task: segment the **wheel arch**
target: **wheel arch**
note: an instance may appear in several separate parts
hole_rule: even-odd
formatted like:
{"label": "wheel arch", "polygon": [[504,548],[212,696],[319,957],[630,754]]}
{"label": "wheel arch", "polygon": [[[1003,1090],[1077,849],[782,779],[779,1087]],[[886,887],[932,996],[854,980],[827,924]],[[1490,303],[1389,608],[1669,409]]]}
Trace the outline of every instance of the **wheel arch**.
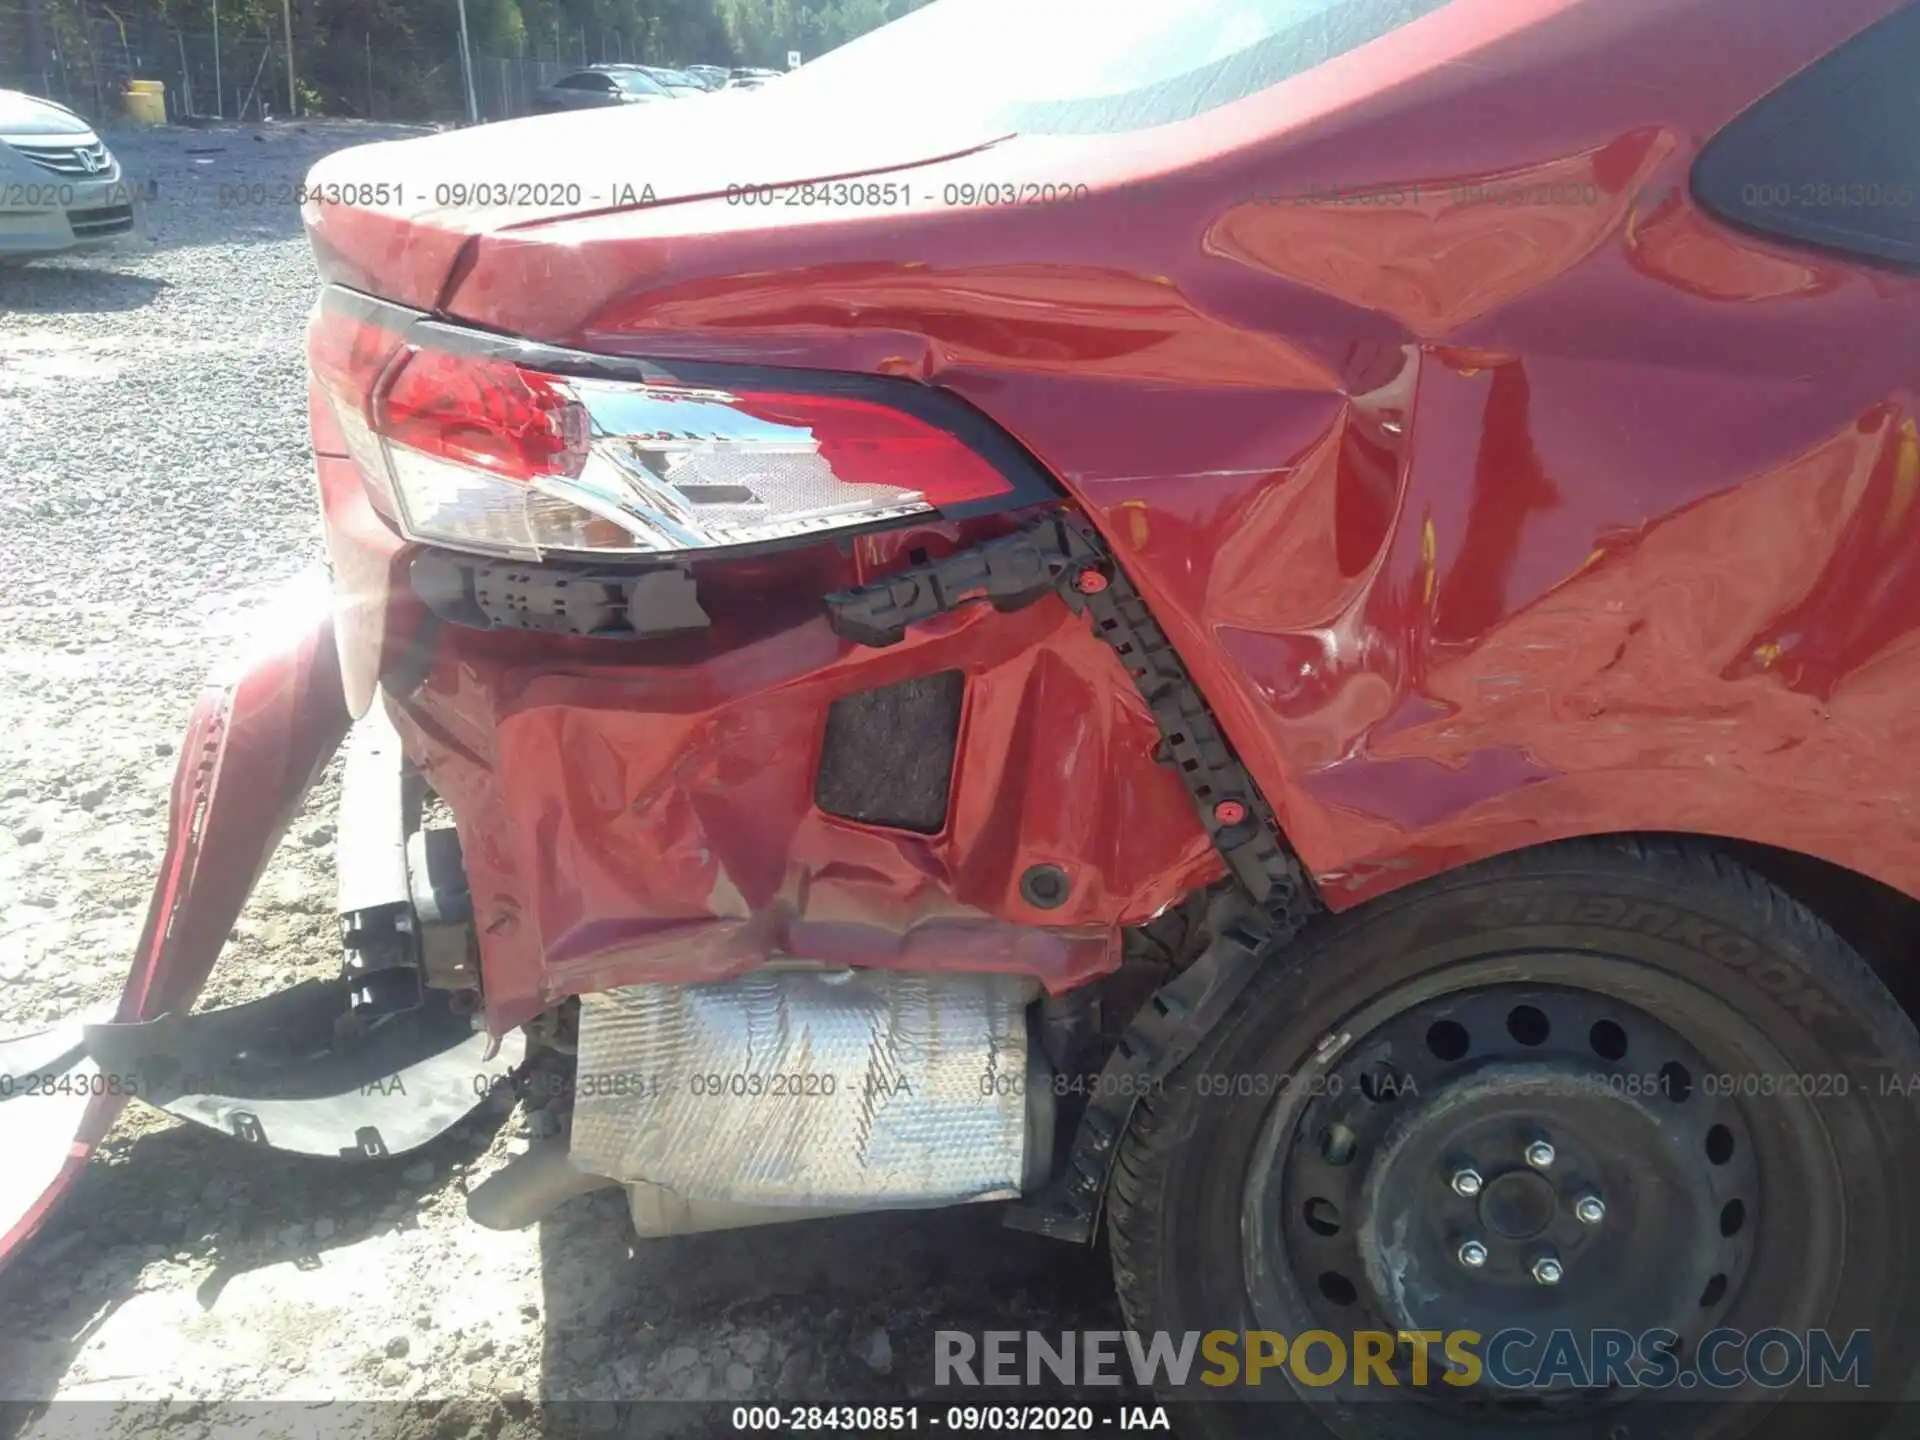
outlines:
{"label": "wheel arch", "polygon": [[[1694,845],[1720,854],[1748,868],[1812,912],[1863,957],[1909,1015],[1920,1025],[1920,967],[1911,962],[1920,952],[1920,899],[1884,878],[1810,850],[1736,836],[1680,829],[1639,829],[1565,834],[1481,853],[1456,864],[1421,865],[1409,858],[1386,884],[1369,883],[1364,901],[1321,883],[1333,909],[1344,911],[1397,894],[1419,881],[1466,871],[1497,858],[1510,861],[1526,854],[1580,843],[1616,841]],[[1364,873],[1358,868],[1346,873],[1357,879]]]}
{"label": "wheel arch", "polygon": [[1920,900],[1871,875],[1813,854],[1759,842],[1707,836],[1667,836],[1699,840],[1749,868],[1812,911],[1865,959],[1910,1017],[1920,1024],[1920,968],[1910,962],[1920,950]]}
{"label": "wheel arch", "polygon": [[[1636,963],[1625,993],[1635,993],[1647,968],[1692,972],[1729,1002],[1729,1014],[1779,1033],[1782,1016],[1792,1019],[1793,1055],[1834,1071],[1860,1055],[1902,1074],[1911,1067],[1916,1036],[1882,993],[1876,1000],[1866,966],[1838,942],[1887,956],[1885,935],[1897,946],[1914,902],[1865,876],[1802,853],[1693,833],[1627,831],[1514,848],[1480,863],[1444,868],[1421,886],[1396,887],[1371,904],[1302,936],[1303,949],[1330,948],[1291,967],[1269,963],[1230,1021],[1194,1054],[1188,1079],[1147,1096],[1121,1144],[1107,1214],[1116,1279],[1128,1323],[1140,1329],[1182,1330],[1196,1320],[1247,1303],[1249,1260],[1265,1265],[1278,1251],[1270,1244],[1247,1249],[1246,1205],[1219,1200],[1237,1187],[1217,1179],[1254,1173],[1273,1153],[1259,1138],[1272,1127],[1258,1113],[1269,1095],[1307,1094],[1296,1088],[1223,1093],[1196,1083],[1197,1074],[1308,1074],[1331,1036],[1349,1029],[1342,1016],[1355,1015],[1350,1043],[1335,1048],[1368,1064],[1424,1047],[1402,1035],[1389,1049],[1375,1043],[1377,1014],[1367,997],[1440,982],[1415,1000],[1490,981],[1498,989],[1516,978],[1505,966],[1521,936],[1533,936],[1552,959],[1564,934],[1573,944],[1556,958],[1624,956]],[[1912,1184],[1912,1106],[1903,1092],[1856,1086],[1856,1124],[1844,1133],[1870,1146],[1820,1170],[1822,1194],[1844,1194],[1903,1246],[1912,1242],[1910,1199],[1879,1201],[1880,1188],[1841,1185],[1847,1174],[1901,1174],[1900,1185]],[[1823,1312],[1806,1321],[1843,1333],[1866,1324],[1877,1333],[1894,1333],[1913,1312],[1913,1292],[1879,1285],[1879,1277],[1912,1272],[1889,1267],[1884,1257],[1895,1248],[1875,1241],[1847,1251],[1845,1311]],[[1671,864],[1678,885],[1702,884],[1701,925],[1640,924],[1636,901],[1656,894],[1663,864]],[[1806,980],[1840,1007],[1814,1024],[1820,1009],[1779,1005],[1782,989],[1765,977],[1774,969]],[[1790,1203],[1744,1208],[1728,1230],[1723,1209],[1717,1234],[1725,1238],[1764,1215],[1814,1215],[1803,1194]],[[1760,947],[1775,963],[1765,967],[1724,958],[1730,926],[1753,956],[1752,936],[1779,929],[1781,944]],[[1308,1137],[1306,1147],[1325,1149],[1320,1115],[1280,1116],[1281,1133]],[[1335,1223],[1361,1233],[1372,1223],[1365,1208],[1348,1208],[1345,1195],[1336,1194]],[[1825,1154],[1814,1142],[1803,1156],[1772,1156],[1759,1167],[1775,1176],[1808,1174],[1787,1161]],[[1499,962],[1460,985],[1447,975],[1453,964],[1479,956]],[[1591,1048],[1605,1059],[1634,1065],[1659,1056],[1656,1050],[1607,1050],[1596,1039]],[[1276,1312],[1277,1325],[1255,1310],[1247,1322],[1297,1332],[1314,1321]],[[1476,1412],[1436,1434],[1488,1434],[1487,1415]],[[1326,1254],[1307,1241],[1301,1291],[1307,1294]],[[1485,903],[1510,878],[1523,884],[1518,908]],[[1633,1214],[1631,1185],[1624,1208],[1615,1203],[1614,1186],[1634,1165],[1608,1173],[1604,1186],[1611,1209]],[[1579,1164],[1579,1146],[1563,1146],[1576,1177],[1592,1179],[1600,1170]],[[1815,1285],[1780,1281],[1776,1271],[1772,1289],[1814,1294]],[[1271,1193],[1253,1199],[1259,1215],[1280,1213]],[[1800,1253],[1775,1237],[1755,1252]],[[1711,1166],[1722,1166],[1710,1130],[1704,1137]],[[1423,1162],[1417,1171],[1445,1181],[1446,1170]],[[1730,1272],[1720,1267],[1700,1292],[1703,1297]],[[1756,1147],[1775,1133],[1765,1126],[1750,1137]],[[1320,1293],[1341,1306],[1352,1304],[1321,1284]],[[1658,1002],[1646,1011],[1656,1022],[1669,1012]],[[1766,1065],[1767,1050],[1751,1051],[1749,1064]],[[1438,1060],[1461,1059],[1467,1051],[1446,1055],[1427,1041]],[[1520,1044],[1538,1044],[1513,1030],[1510,1017],[1506,1031]],[[1614,902],[1583,910],[1585,900],[1596,897]],[[1333,1235],[1309,1218],[1304,1223],[1319,1236]],[[1476,1035],[1499,1028],[1468,1021]],[[1311,962],[1324,959],[1331,968],[1316,975]],[[1444,1135],[1432,1155],[1454,1149]],[[1857,1036],[1823,1040],[1851,1026]],[[1760,1310],[1778,1302],[1778,1294],[1766,1296]],[[1745,1141],[1723,1154],[1747,1153]],[[1692,910],[1676,892],[1677,909]],[[1711,1217],[1718,1191],[1703,1211]],[[1514,1171],[1515,1151],[1503,1163]],[[1406,913],[1433,906],[1423,917]]]}

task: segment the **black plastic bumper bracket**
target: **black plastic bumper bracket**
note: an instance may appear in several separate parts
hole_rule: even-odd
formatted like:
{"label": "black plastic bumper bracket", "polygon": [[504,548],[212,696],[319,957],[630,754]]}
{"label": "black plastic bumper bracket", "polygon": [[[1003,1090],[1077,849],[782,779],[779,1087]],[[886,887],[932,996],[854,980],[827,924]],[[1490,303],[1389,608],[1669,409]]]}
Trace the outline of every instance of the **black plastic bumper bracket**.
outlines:
{"label": "black plastic bumper bracket", "polygon": [[1175,649],[1096,530],[1078,517],[1054,512],[1004,537],[826,598],[833,629],[844,638],[875,647],[898,642],[908,626],[977,600],[1010,611],[1057,592],[1075,612],[1090,615],[1095,634],[1114,650],[1153,715],[1162,737],[1162,758],[1179,773],[1226,865],[1260,907],[1257,925],[1230,927],[1134,1017],[1094,1085],[1064,1163],[1046,1188],[1007,1211],[1008,1225],[1082,1242],[1092,1238],[1115,1154],[1137,1103],[1185,1060],[1245,986],[1260,959],[1292,940],[1325,909],[1264,798],[1235,754]]}

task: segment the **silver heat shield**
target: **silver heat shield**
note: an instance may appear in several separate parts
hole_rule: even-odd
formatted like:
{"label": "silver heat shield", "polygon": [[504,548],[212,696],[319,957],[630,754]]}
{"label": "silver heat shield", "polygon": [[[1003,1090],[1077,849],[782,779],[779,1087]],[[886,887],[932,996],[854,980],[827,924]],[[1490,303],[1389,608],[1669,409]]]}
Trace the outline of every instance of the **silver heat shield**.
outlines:
{"label": "silver heat shield", "polygon": [[662,1187],[686,1201],[816,1209],[896,1208],[1013,1197],[1020,1191],[1026,1134],[1028,1064],[1025,1009],[1036,988],[1030,977],[866,971],[811,972],[787,969],[702,985],[644,985],[588,994],[582,1000],[571,1156],[577,1167],[626,1182]]}

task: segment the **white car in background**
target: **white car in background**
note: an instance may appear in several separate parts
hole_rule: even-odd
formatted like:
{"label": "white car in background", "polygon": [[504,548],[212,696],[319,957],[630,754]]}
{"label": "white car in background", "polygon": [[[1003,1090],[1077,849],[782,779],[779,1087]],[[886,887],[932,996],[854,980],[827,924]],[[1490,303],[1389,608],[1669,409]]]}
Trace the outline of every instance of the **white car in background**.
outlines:
{"label": "white car in background", "polygon": [[135,230],[134,197],[118,162],[84,119],[61,105],[16,91],[0,89],[0,264],[109,244]]}

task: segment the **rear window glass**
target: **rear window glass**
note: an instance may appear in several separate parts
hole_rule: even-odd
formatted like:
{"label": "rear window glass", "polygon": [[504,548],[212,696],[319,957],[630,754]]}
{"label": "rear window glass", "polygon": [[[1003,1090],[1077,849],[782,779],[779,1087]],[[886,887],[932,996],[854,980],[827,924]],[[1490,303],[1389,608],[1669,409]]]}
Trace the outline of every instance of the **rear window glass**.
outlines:
{"label": "rear window glass", "polygon": [[1920,54],[1920,4],[1908,5],[1791,78],[1727,127],[1706,147],[1695,167],[1692,186],[1699,203],[1730,222],[1773,236],[1912,267],[1920,265]]}
{"label": "rear window glass", "polygon": [[1007,133],[1073,134],[1127,131],[1178,121],[1245,97],[1367,43],[1442,7],[1449,0],[1166,0],[940,0],[829,53],[786,78],[782,85],[820,87],[870,104],[891,95],[916,114],[935,106],[948,118],[969,118]]}

